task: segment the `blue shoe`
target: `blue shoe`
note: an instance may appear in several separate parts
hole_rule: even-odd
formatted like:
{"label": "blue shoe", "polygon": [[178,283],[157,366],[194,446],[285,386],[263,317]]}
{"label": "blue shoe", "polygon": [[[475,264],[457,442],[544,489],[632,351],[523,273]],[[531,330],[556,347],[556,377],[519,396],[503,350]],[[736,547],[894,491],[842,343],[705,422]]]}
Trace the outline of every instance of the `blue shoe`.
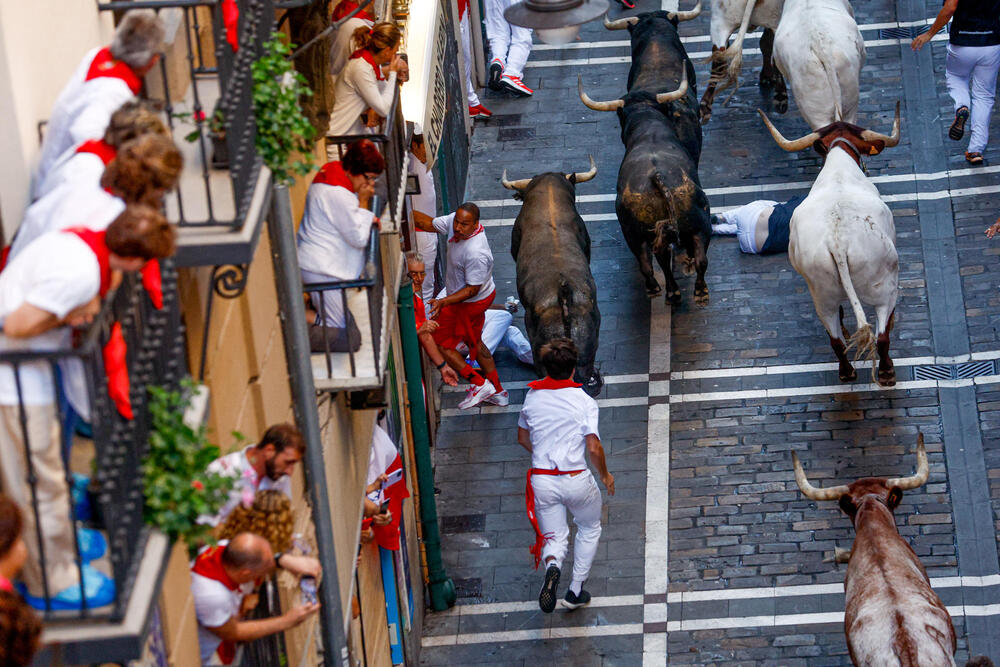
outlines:
{"label": "blue shoe", "polygon": [[[84,586],[88,610],[104,606],[113,602],[115,597],[115,585],[113,580],[103,573],[87,565],[83,565]],[[80,585],[73,585],[58,592],[50,598],[51,607],[52,611],[61,610],[75,611],[82,609]],[[46,609],[45,598],[30,595],[22,583],[18,581],[17,588],[24,598],[34,609],[42,611]]]}
{"label": "blue shoe", "polygon": [[96,530],[85,528],[79,528],[77,532],[80,555],[83,562],[86,563],[101,558],[105,553],[107,549],[107,544],[105,538],[102,533]]}

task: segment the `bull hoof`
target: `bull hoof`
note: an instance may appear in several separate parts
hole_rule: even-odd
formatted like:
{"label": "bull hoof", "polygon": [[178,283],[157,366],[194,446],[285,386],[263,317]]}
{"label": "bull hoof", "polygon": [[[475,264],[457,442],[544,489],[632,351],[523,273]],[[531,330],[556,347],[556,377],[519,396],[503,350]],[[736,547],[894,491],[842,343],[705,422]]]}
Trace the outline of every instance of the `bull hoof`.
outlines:
{"label": "bull hoof", "polygon": [[774,104],[774,108],[777,113],[782,114],[786,113],[788,108],[788,102],[787,97],[779,99],[775,97]]}
{"label": "bull hoof", "polygon": [[896,385],[896,373],[894,367],[887,370],[879,369],[877,379],[879,385],[885,387],[891,387]]}
{"label": "bull hoof", "polygon": [[646,292],[648,297],[655,297],[661,292],[661,288],[658,283],[654,282],[646,285]]}
{"label": "bull hoof", "polygon": [[672,304],[670,305],[676,306],[680,304],[682,299],[680,290],[679,289],[672,292],[668,292],[665,296],[665,303]]}
{"label": "bull hoof", "polygon": [[708,306],[710,299],[707,288],[703,290],[695,290],[694,296],[694,300],[696,305],[702,307]]}
{"label": "bull hoof", "polygon": [[839,378],[841,382],[854,382],[857,378],[857,371],[849,364],[841,364],[839,372]]}
{"label": "bull hoof", "polygon": [[708,123],[711,117],[712,113],[711,107],[703,103],[699,106],[699,115],[701,124],[704,125]]}
{"label": "bull hoof", "polygon": [[681,257],[682,269],[683,274],[687,276],[694,275],[696,271],[695,260],[692,258],[687,256]]}

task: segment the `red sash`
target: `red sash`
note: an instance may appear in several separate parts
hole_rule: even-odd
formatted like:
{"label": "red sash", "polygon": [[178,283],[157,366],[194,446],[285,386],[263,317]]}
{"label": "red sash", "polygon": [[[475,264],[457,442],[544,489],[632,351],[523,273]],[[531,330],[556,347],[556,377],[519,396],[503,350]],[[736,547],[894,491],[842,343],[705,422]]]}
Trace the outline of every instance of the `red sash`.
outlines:
{"label": "red sash", "polygon": [[[343,0],[334,8],[331,19],[335,22],[341,20],[357,8],[360,5],[352,0]],[[375,18],[365,9],[357,13],[355,17],[374,23]]]}
{"label": "red sash", "polygon": [[142,81],[128,65],[113,58],[109,47],[105,47],[97,53],[88,70],[85,81],[89,81],[98,78],[116,78],[122,80],[129,88],[133,94],[138,94],[142,86]]}
{"label": "red sash", "polygon": [[84,142],[76,149],[75,153],[88,153],[97,156],[102,162],[106,166],[116,157],[116,149],[107,143],[102,139],[93,139]]}
{"label": "red sash", "polygon": [[[233,581],[222,565],[222,555],[225,547],[220,545],[207,549],[196,558],[191,572],[223,584],[229,591],[237,591],[240,585]],[[220,643],[217,653],[223,664],[231,664],[235,657],[236,647],[234,642],[225,640]]]}
{"label": "red sash", "polygon": [[472,302],[465,301],[447,306],[455,311],[455,323],[454,330],[456,335],[465,341],[469,348],[469,357],[472,361],[476,361],[482,330],[475,331],[472,322],[474,318],[485,313],[494,300],[495,294],[495,289],[487,298]]}
{"label": "red sash", "polygon": [[[392,518],[390,523],[384,526],[372,525],[376,540],[381,548],[397,552],[400,548],[400,532],[399,528],[402,516],[403,500],[410,496],[404,477],[400,479],[393,484],[385,488],[383,502],[388,502],[388,508]],[[402,468],[402,460],[399,454],[384,472],[390,474]]]}
{"label": "red sash", "polygon": [[350,59],[360,58],[366,61],[373,69],[377,80],[386,80],[382,73],[380,66],[375,63],[373,54],[367,49],[358,49],[350,55]]}
{"label": "red sash", "polygon": [[413,296],[413,303],[415,314],[416,326],[419,327],[426,322],[426,311],[421,297],[414,293]]}
{"label": "red sash", "polygon": [[584,470],[574,470],[566,471],[532,468],[527,472],[526,491],[526,507],[529,520],[536,534],[536,540],[529,550],[534,557],[534,568],[537,569],[541,559],[542,550],[544,546],[545,542],[552,539],[552,533],[542,534],[535,514],[534,503],[534,493],[530,478],[535,474],[542,475],[570,475],[584,472]]}
{"label": "red sash", "polygon": [[340,161],[332,161],[325,164],[314,177],[313,184],[324,184],[342,187],[353,193],[355,192],[353,185],[349,179]]}
{"label": "red sash", "polygon": [[235,0],[223,0],[222,5],[222,13],[225,30],[225,38],[234,53],[238,51],[238,34],[239,8]]}
{"label": "red sash", "polygon": [[62,231],[77,235],[94,253],[98,261],[100,273],[100,286],[99,293],[102,298],[106,295],[110,288],[111,284],[110,251],[105,243],[106,231],[96,231],[82,227],[71,227]]}
{"label": "red sash", "polygon": [[469,5],[469,0],[458,0],[459,16],[461,21],[468,9]]}

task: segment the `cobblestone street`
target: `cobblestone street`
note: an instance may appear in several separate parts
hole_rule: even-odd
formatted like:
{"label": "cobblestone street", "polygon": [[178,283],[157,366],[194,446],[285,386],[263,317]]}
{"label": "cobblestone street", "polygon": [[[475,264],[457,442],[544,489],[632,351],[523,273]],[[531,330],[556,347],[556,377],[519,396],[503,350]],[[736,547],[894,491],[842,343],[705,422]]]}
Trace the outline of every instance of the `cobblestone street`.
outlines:
{"label": "cobblestone street", "polygon": [[[489,122],[477,121],[466,198],[479,204],[494,255],[498,302],[517,291],[509,235],[520,206],[500,184],[502,170],[515,180],[547,171],[583,171],[591,154],[599,166],[595,180],[577,186],[577,206],[588,226],[602,319],[597,360],[606,384],[599,398],[601,434],[618,492],[606,501],[603,534],[587,588],[595,597],[587,609],[542,614],[536,600],[543,573],[531,568],[532,531],[525,513],[524,485],[531,458],[517,443],[517,416],[531,372],[506,351],[496,356],[511,406],[458,411],[458,391],[446,392],[434,458],[446,567],[460,589],[456,608],[427,616],[422,653],[424,665],[850,665],[843,627],[845,565],[828,562],[836,547],[849,550],[855,531],[836,503],[808,501],[796,487],[790,452],[796,451],[812,480],[826,485],[912,474],[918,432],[925,436],[931,469],[929,483],[906,494],[894,514],[900,532],[918,555],[953,619],[958,637],[957,664],[978,653],[1000,659],[1000,301],[994,276],[1000,240],[987,241],[982,231],[1000,214],[1000,120],[994,119],[985,167],[969,167],[963,158],[964,143],[946,138],[953,107],[944,87],[945,32],[916,55],[910,50],[911,28],[933,17],[941,5],[927,0],[854,2],[856,20],[867,43],[858,124],[888,134],[896,101],[902,104],[902,142],[865,162],[870,175],[895,217],[901,288],[891,341],[899,382],[892,390],[873,386],[867,365],[858,364],[858,382],[839,383],[836,361],[803,279],[792,269],[786,254],[764,257],[741,254],[734,237],[714,237],[709,250],[709,306],[693,305],[693,277],[678,277],[684,302],[673,309],[646,296],[634,257],[626,246],[614,212],[615,184],[623,151],[616,114],[590,111],[577,98],[577,74],[594,100],[624,95],[630,59],[627,31],[606,31],[599,21],[584,25],[578,42],[564,48],[535,44],[523,81],[536,91],[528,100],[486,91],[482,102],[495,113]],[[740,88],[720,94],[705,132],[699,177],[715,212],[764,197],[781,201],[807,192],[823,162],[813,151],[785,153],[772,141],[754,110],[761,106],[787,138],[809,132],[792,98],[784,116],[770,111],[758,88],[757,32],[748,36]],[[679,26],[702,93],[708,77],[708,2],[701,16]],[[642,0],[631,14],[658,8],[659,3]],[[624,15],[616,2],[610,18]]]}

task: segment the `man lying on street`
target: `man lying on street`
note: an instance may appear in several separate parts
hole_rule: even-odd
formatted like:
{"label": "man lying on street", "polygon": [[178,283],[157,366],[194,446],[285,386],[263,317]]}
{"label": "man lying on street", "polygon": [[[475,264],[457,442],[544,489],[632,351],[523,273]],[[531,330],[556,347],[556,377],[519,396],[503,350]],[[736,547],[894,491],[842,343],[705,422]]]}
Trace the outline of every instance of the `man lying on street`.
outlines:
{"label": "man lying on street", "polygon": [[766,255],[787,252],[789,243],[790,220],[795,209],[806,197],[802,195],[793,198],[783,204],[769,200],[758,200],[712,217],[712,233],[718,235],[737,235],[741,251],[745,253]]}

